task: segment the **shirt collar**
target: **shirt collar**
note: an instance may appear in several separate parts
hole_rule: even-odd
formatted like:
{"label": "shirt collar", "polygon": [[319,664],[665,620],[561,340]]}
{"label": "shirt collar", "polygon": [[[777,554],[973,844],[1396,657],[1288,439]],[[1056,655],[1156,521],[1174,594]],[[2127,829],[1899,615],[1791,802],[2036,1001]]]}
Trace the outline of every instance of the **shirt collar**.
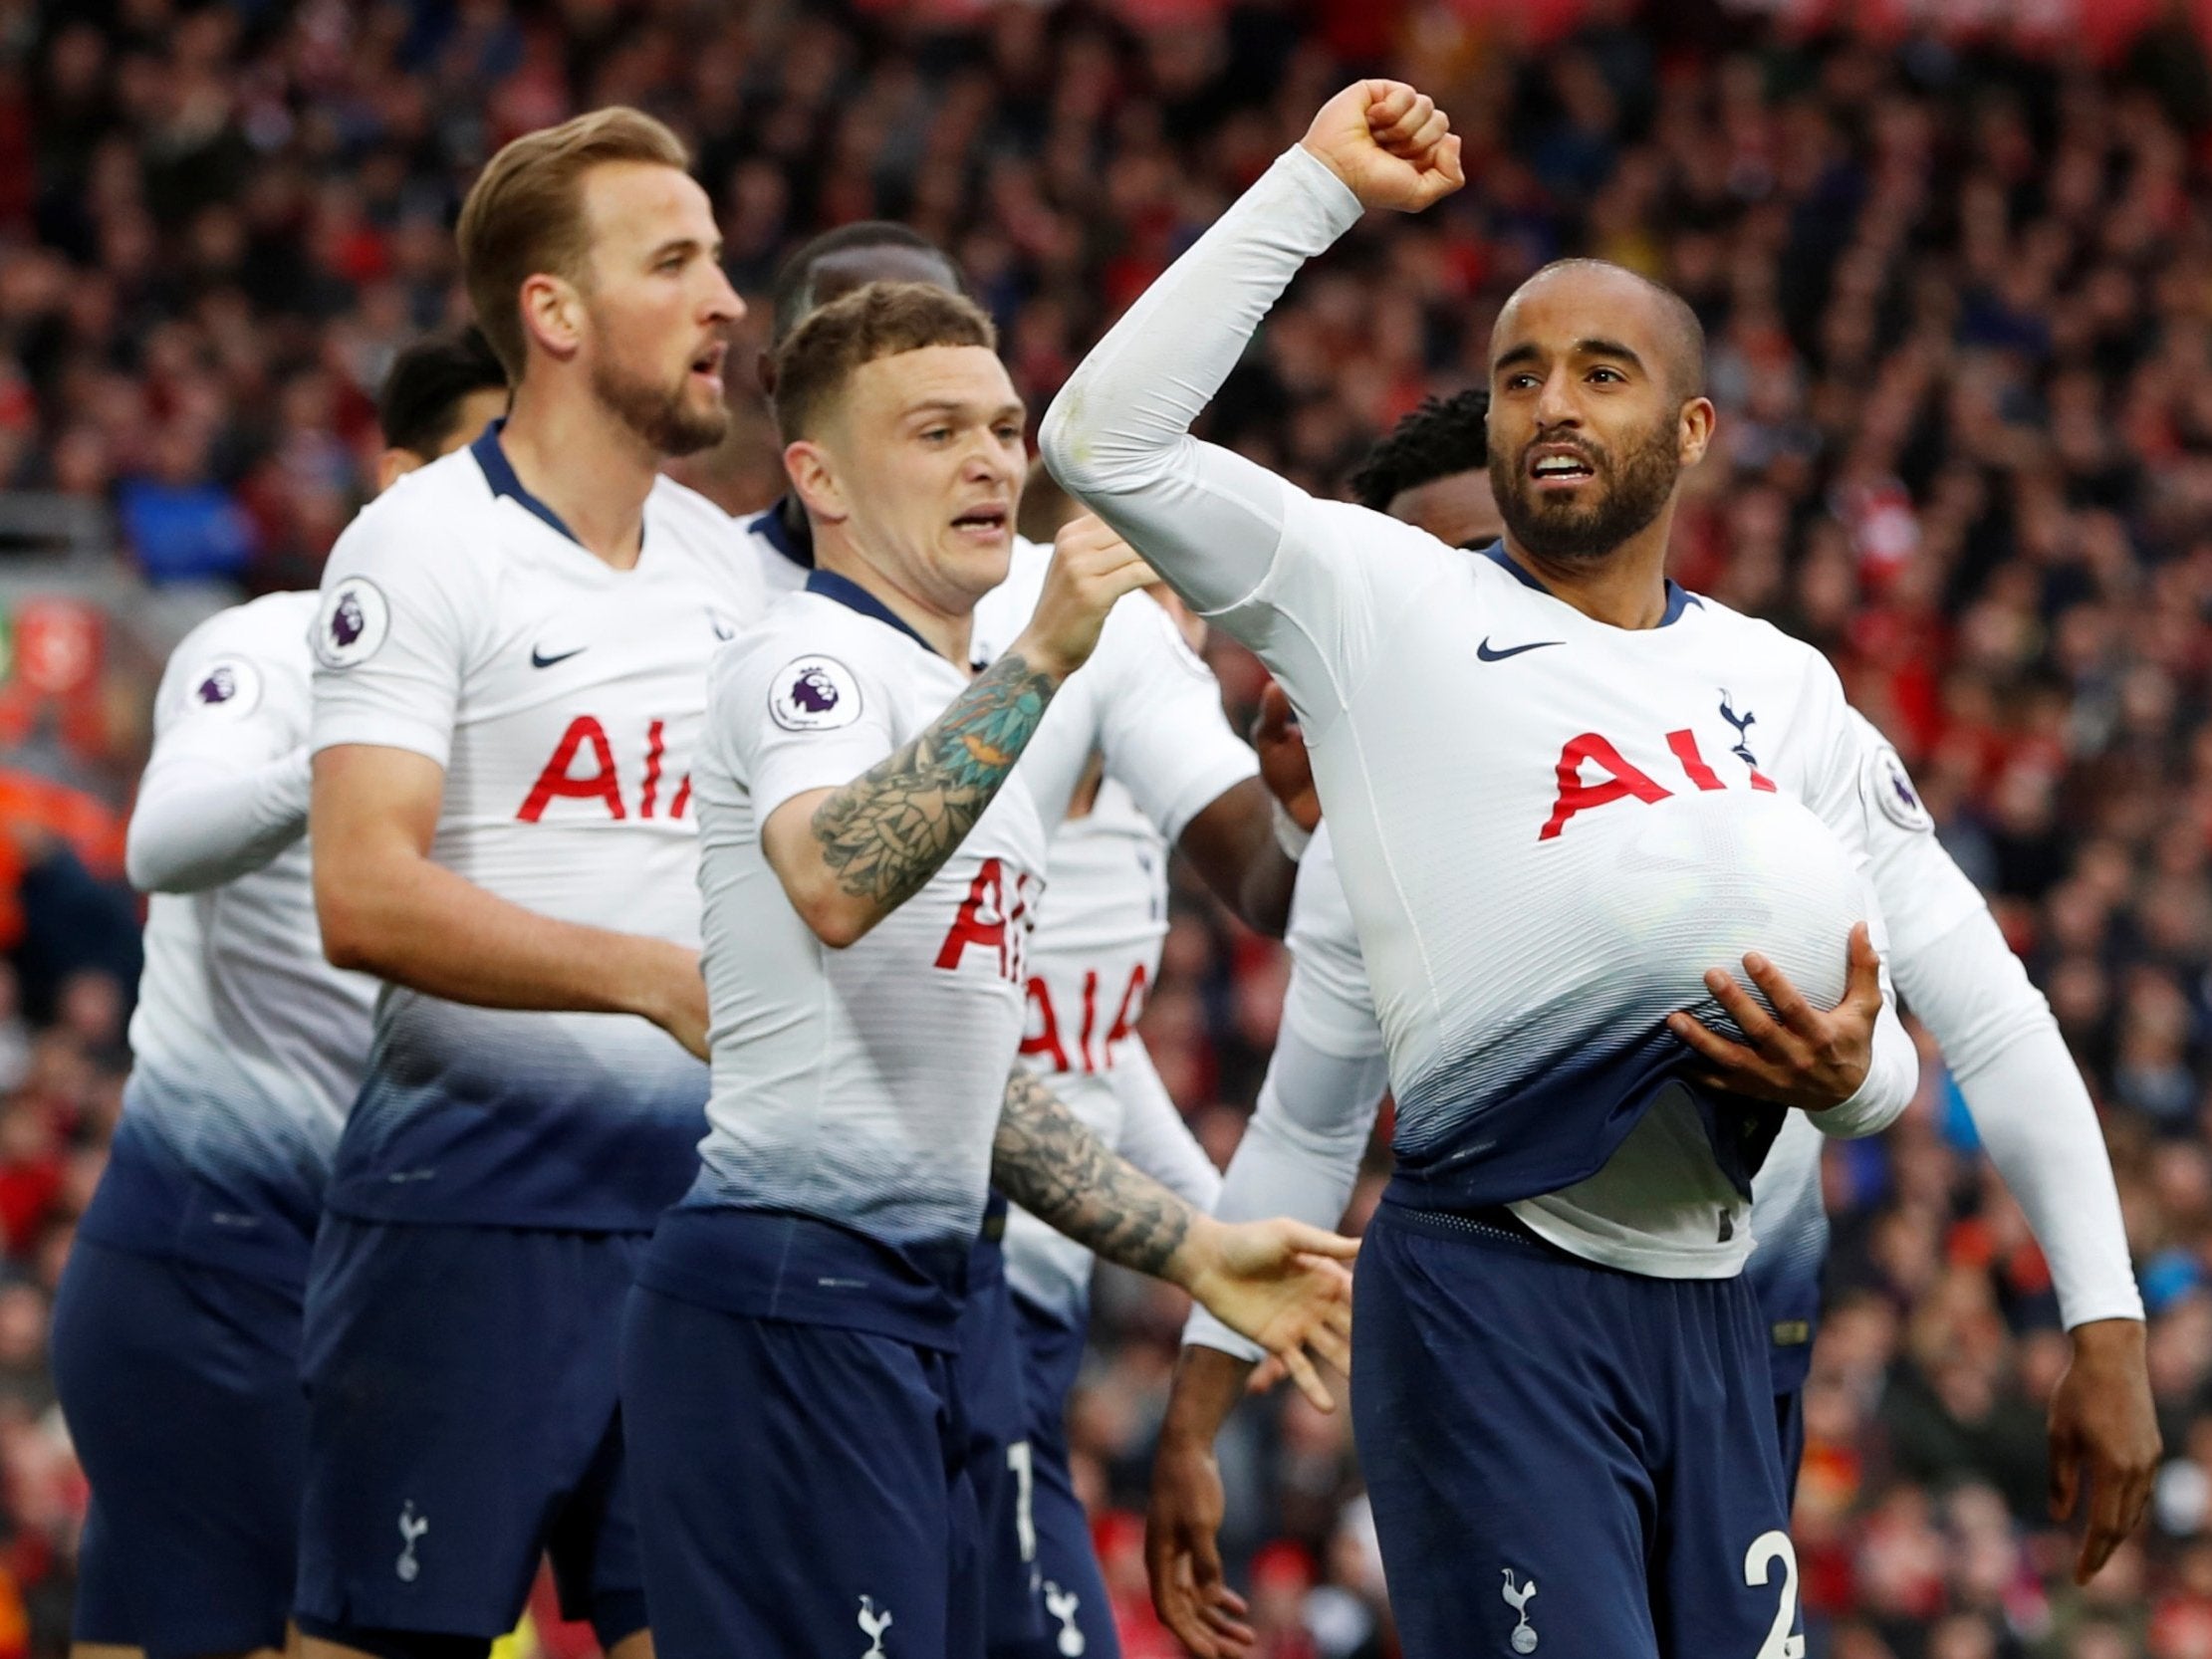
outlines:
{"label": "shirt collar", "polygon": [[491,421],[469,447],[495,497],[505,497],[513,500],[564,537],[581,546],[581,541],[552,508],[523,485],[503,449],[500,436],[507,419],[503,416]]}
{"label": "shirt collar", "polygon": [[805,582],[805,590],[843,604],[860,613],[890,626],[913,640],[932,655],[939,655],[916,630],[862,586],[840,574],[818,568],[813,570]]}
{"label": "shirt collar", "polygon": [[[1510,556],[1500,538],[1481,550],[1482,554],[1519,581],[1523,586],[1556,598],[1541,582]],[[1665,579],[1666,604],[1658,626],[1667,626],[1679,619],[1690,605],[1704,606],[1702,599],[1670,579]]]}
{"label": "shirt collar", "polygon": [[785,515],[785,509],[791,498],[786,495],[747,522],[747,531],[763,538],[785,559],[802,569],[813,570],[815,565],[810,526],[802,513],[798,515],[801,531],[795,536]]}

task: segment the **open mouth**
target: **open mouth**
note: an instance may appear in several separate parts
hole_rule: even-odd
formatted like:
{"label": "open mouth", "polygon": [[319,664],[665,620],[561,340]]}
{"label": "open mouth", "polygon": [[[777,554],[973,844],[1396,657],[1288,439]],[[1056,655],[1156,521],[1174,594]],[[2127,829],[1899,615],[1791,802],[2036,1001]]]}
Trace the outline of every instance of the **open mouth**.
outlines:
{"label": "open mouth", "polygon": [[691,373],[712,380],[718,389],[721,383],[721,372],[726,356],[728,348],[726,342],[717,342],[703,349],[694,356],[689,365]]}
{"label": "open mouth", "polygon": [[1003,537],[1009,529],[1011,518],[1010,510],[1003,505],[991,504],[971,508],[956,516],[951,522],[956,531],[979,540],[996,540]]}
{"label": "open mouth", "polygon": [[1548,487],[1571,487],[1595,478],[1595,467],[1579,450],[1562,446],[1546,446],[1535,451],[1529,464],[1529,475],[1538,485]]}

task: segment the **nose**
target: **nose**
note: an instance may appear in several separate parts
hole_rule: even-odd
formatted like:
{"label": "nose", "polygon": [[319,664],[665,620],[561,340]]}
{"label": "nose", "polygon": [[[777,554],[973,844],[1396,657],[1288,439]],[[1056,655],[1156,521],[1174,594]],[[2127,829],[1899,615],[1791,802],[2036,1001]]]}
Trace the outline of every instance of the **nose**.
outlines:
{"label": "nose", "polygon": [[708,298],[707,320],[716,324],[733,325],[747,316],[747,307],[730,282],[718,260],[712,264],[712,285]]}
{"label": "nose", "polygon": [[1540,390],[1535,409],[1535,416],[1540,428],[1575,427],[1580,425],[1579,407],[1574,395],[1576,382],[1571,366],[1563,363],[1555,366],[1547,376]]}

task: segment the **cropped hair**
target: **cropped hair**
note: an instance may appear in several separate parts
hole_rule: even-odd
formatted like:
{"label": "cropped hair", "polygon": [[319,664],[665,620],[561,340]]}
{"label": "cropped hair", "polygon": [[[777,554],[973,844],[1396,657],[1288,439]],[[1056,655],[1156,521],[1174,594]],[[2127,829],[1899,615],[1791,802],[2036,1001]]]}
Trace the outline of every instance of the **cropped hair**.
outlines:
{"label": "cropped hair", "polygon": [[1359,505],[1385,513],[1393,500],[1406,491],[1445,477],[1484,467],[1487,463],[1487,416],[1490,402],[1488,389],[1478,386],[1447,397],[1428,397],[1374,444],[1350,483]]}
{"label": "cropped hair", "polygon": [[405,347],[394,358],[379,391],[377,413],[385,446],[407,450],[426,461],[436,458],[454,434],[463,399],[476,392],[507,387],[505,369],[480,331],[472,326],[459,332],[428,337]]}
{"label": "cropped hair", "polygon": [[519,382],[527,357],[527,338],[519,293],[530,276],[548,273],[581,284],[588,274],[589,238],[583,195],[584,177],[597,165],[629,162],[688,168],[688,153],[673,131],[651,116],[627,107],[611,107],[520,136],[503,146],[486,165],[464,200],[456,232],[463,278],[477,321],[512,381]]}
{"label": "cropped hair", "polygon": [[998,338],[991,320],[972,301],[928,283],[870,283],[812,312],[776,353],[775,410],[784,443],[815,435],[822,418],[853,373],[868,361],[932,347],[981,347],[995,352]]}

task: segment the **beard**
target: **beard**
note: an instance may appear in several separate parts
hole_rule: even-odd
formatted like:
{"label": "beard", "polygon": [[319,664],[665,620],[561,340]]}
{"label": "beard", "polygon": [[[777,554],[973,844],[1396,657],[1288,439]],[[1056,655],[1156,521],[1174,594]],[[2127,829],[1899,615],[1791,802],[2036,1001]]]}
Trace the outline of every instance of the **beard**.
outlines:
{"label": "beard", "polygon": [[1488,458],[1489,474],[1501,516],[1517,544],[1536,557],[1561,564],[1590,564],[1601,561],[1657,517],[1673,491],[1681,469],[1673,415],[1669,416],[1640,438],[1616,461],[1610,452],[1586,440],[1578,444],[1593,473],[1591,484],[1602,486],[1602,495],[1589,503],[1548,500],[1538,494],[1524,457],[1509,458],[1492,449]]}
{"label": "beard", "polygon": [[667,457],[685,456],[714,446],[726,435],[731,419],[727,408],[719,399],[711,409],[701,410],[688,402],[689,382],[688,369],[671,384],[657,383],[601,359],[592,364],[592,389],[599,400],[657,453]]}

